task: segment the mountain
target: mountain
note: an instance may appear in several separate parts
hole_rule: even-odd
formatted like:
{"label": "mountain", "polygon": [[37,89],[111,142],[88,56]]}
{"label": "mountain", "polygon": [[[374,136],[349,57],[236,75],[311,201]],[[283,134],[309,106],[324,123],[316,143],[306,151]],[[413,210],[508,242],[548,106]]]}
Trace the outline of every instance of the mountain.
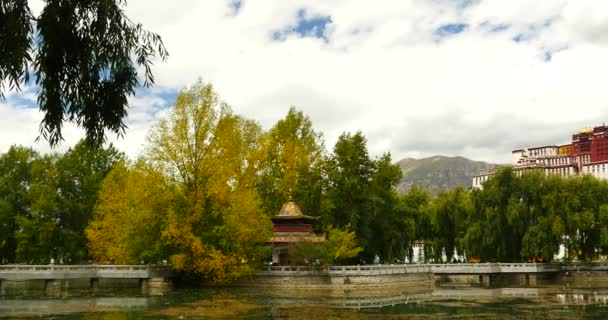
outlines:
{"label": "mountain", "polygon": [[482,172],[488,171],[498,165],[479,161],[475,161],[462,157],[433,156],[428,158],[419,159],[407,158],[401,160],[396,163],[400,166],[404,176],[397,186],[397,191],[401,193],[406,193],[415,184],[424,188],[431,192],[432,194],[436,194],[443,190],[458,186],[470,187],[472,183],[472,178]]}

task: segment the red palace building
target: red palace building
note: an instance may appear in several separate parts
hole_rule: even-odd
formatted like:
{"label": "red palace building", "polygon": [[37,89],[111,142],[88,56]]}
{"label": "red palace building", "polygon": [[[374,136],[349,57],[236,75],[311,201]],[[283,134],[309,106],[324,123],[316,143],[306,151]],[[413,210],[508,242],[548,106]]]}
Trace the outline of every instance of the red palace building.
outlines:
{"label": "red palace building", "polygon": [[325,235],[315,233],[312,225],[318,222],[319,217],[315,217],[304,215],[299,206],[291,199],[284,204],[278,214],[272,217],[273,227],[273,235],[269,241],[273,245],[272,261],[274,265],[291,265],[293,261],[291,261],[289,254],[289,249],[299,243],[305,242],[314,243],[321,243],[325,241]]}
{"label": "red palace building", "polygon": [[[528,170],[543,170],[547,175],[554,174],[565,176],[588,174],[600,179],[608,179],[608,126],[604,125],[593,128],[585,128],[572,135],[572,139],[570,144],[560,145],[552,145],[522,149],[512,151],[512,160],[511,164],[517,173],[522,173]],[[473,178],[473,188],[482,188],[482,184],[495,172],[491,171],[479,175]]]}

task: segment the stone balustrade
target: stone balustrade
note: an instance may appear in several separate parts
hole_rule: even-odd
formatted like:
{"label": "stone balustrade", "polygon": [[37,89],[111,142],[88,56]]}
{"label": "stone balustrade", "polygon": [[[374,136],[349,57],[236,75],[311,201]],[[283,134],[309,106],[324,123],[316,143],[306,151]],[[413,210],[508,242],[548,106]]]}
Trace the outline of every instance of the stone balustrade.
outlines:
{"label": "stone balustrade", "polygon": [[346,266],[332,266],[328,268],[322,269],[318,267],[300,266],[269,266],[257,273],[261,275],[295,275],[318,274],[322,273],[332,275],[372,275],[422,273],[445,274],[460,274],[464,275],[469,274],[531,273],[539,273],[558,272],[563,270],[564,266],[559,264],[535,263],[459,263],[457,264],[416,264],[376,265]]}
{"label": "stone balustrade", "polygon": [[138,279],[161,278],[166,277],[170,275],[170,270],[168,266],[143,265],[0,265],[0,280],[16,281],[29,280],[53,280],[89,278],[94,279],[106,278],[123,279]]}
{"label": "stone balustrade", "polygon": [[544,263],[459,263],[455,264],[430,264],[431,268],[434,274],[489,274],[512,273],[537,273],[558,272],[562,270],[562,265],[558,264]]}

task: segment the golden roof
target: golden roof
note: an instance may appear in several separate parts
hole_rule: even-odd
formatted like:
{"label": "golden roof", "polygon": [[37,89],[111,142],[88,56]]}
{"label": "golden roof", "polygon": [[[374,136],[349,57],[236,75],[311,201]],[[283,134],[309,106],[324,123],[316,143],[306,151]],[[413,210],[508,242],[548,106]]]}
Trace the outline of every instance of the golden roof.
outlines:
{"label": "golden roof", "polygon": [[299,219],[314,220],[318,220],[320,217],[315,217],[304,215],[302,211],[298,205],[294,201],[290,199],[290,200],[282,205],[281,209],[278,214],[272,217],[273,221],[275,219],[283,220],[281,219]]}
{"label": "golden roof", "polygon": [[303,216],[302,212],[300,208],[294,201],[291,200],[284,204],[283,204],[279,213],[278,216],[288,216],[292,217],[299,216]]}

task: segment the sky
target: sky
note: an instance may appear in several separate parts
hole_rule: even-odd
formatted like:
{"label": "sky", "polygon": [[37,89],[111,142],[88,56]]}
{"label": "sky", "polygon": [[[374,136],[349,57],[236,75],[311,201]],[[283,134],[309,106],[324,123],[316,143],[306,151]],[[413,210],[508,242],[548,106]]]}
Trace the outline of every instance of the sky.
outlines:
{"label": "sky", "polygon": [[[165,63],[158,61],[153,69],[157,83],[153,89],[140,89],[131,99],[125,138],[109,137],[115,145],[133,158],[142,151],[147,132],[171,107],[178,92],[199,79],[213,84],[220,95],[237,113],[256,120],[267,129],[284,116],[292,105],[309,116],[315,129],[324,135],[326,149],[331,150],[340,133],[361,130],[367,138],[370,153],[375,156],[389,151],[395,160],[407,157],[421,158],[435,155],[458,156],[498,163],[510,162],[511,150],[535,146],[567,143],[572,133],[582,128],[603,124],[608,118],[608,0],[382,0],[374,1],[352,0],[183,0],[177,1],[129,0],[124,10],[132,20],[161,35],[170,55]],[[37,88],[28,87],[20,92],[8,92],[6,100],[0,102],[0,152],[4,152],[13,144],[27,145],[43,152],[52,151],[45,141],[35,142],[42,117],[35,104]],[[66,124],[64,135],[66,139],[55,151],[66,150],[83,136],[84,131]],[[42,1],[30,0],[33,11],[40,12]]]}

